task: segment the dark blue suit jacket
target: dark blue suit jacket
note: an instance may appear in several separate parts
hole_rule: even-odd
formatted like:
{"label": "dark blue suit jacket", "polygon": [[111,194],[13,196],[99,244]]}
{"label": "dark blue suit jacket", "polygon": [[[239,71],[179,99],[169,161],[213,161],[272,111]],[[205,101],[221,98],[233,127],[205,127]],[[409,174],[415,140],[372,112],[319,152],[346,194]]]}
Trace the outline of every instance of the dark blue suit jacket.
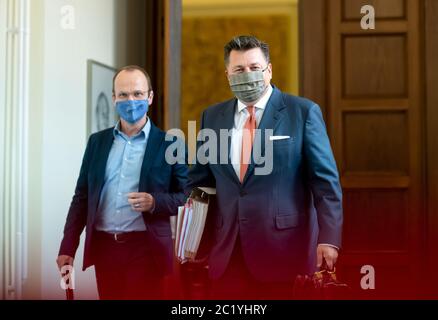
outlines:
{"label": "dark blue suit jacket", "polygon": [[[283,93],[275,87],[266,107],[258,129],[273,129],[274,136],[290,136],[290,139],[273,141],[273,171],[267,175],[254,175],[255,167],[264,165],[251,164],[242,185],[231,164],[197,164],[190,170],[188,190],[198,186],[207,186],[216,187],[217,191],[216,200],[208,213],[209,225],[213,225],[209,238],[203,238],[203,249],[209,252],[209,271],[212,278],[219,278],[225,270],[231,255],[234,243],[239,233],[245,260],[250,272],[260,281],[292,281],[297,273],[312,272],[316,269],[316,244],[321,243],[341,246],[342,212],[342,194],[337,169],[320,108],[312,101]],[[237,100],[233,99],[210,107],[203,112],[201,128],[212,128],[219,135],[219,129],[232,129]]]}
{"label": "dark blue suit jacket", "polygon": [[[171,272],[173,255],[170,223],[169,216],[177,214],[177,207],[184,204],[186,197],[184,193],[184,188],[187,182],[187,162],[184,158],[184,164],[168,164],[165,160],[166,148],[174,141],[165,141],[165,133],[152,124],[142,165],[138,192],[148,192],[155,198],[155,208],[153,213],[143,212],[144,221],[148,230],[149,238],[153,251],[153,255],[164,274]],[[104,182],[106,164],[113,141],[113,127],[91,135],[87,145],[75,191],[68,214],[64,230],[64,235],[60,248],[59,254],[74,257],[77,249],[82,231],[86,228],[83,269],[93,265],[93,260],[91,246],[93,240],[94,224],[100,195]]]}

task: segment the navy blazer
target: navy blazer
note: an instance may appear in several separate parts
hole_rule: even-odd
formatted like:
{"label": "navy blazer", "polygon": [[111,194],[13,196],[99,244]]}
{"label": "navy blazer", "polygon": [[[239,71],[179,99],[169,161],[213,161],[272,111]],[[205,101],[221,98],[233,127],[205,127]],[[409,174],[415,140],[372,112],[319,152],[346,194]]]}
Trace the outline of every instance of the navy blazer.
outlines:
{"label": "navy blazer", "polygon": [[[148,192],[155,198],[155,208],[153,213],[146,212],[142,213],[148,232],[149,241],[153,250],[153,256],[164,275],[172,271],[173,247],[169,217],[177,214],[177,207],[184,204],[186,199],[184,191],[187,181],[188,168],[186,159],[182,159],[183,164],[179,163],[171,165],[166,162],[165,157],[166,148],[176,140],[169,141],[165,140],[166,133],[161,130],[152,123],[142,165],[138,192]],[[114,140],[113,127],[94,134],[90,136],[83,159],[78,180],[66,221],[63,237],[58,255],[67,255],[74,257],[77,249],[82,231],[86,227],[86,234],[84,254],[83,270],[94,264],[91,247],[93,236],[95,219],[101,192],[103,186],[107,160]]]}
{"label": "navy blazer", "polygon": [[[254,169],[264,164],[250,164],[243,182],[240,182],[231,164],[195,164],[189,172],[188,191],[197,186],[211,186],[217,189],[216,200],[212,206],[208,216],[208,225],[213,226],[207,238],[203,238],[202,249],[209,253],[209,276],[216,280],[223,274],[230,258],[236,238],[239,233],[244,258],[250,272],[261,281],[292,281],[298,273],[309,273],[316,270],[316,245],[320,243],[341,246],[342,212],[342,194],[336,165],[320,108],[312,101],[283,93],[275,86],[258,127],[264,136],[264,129],[273,129],[274,136],[290,136],[289,140],[273,140],[273,171],[267,175],[254,175]],[[210,107],[203,112],[200,129],[207,128],[212,129],[219,135],[220,129],[233,129],[235,111],[237,100],[233,99]],[[263,156],[264,148],[263,143],[261,148]],[[199,141],[198,148],[203,144]]]}

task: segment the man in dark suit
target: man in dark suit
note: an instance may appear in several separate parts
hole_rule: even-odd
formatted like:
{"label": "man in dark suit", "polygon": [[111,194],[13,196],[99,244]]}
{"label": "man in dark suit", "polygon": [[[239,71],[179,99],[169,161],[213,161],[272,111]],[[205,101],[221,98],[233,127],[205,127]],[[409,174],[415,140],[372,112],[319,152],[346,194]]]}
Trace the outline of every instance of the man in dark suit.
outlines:
{"label": "man in dark suit", "polygon": [[161,297],[162,281],[163,276],[171,272],[173,252],[169,217],[176,214],[178,206],[185,203],[184,187],[187,181],[187,168],[185,159],[174,164],[169,164],[165,157],[167,147],[175,141],[165,141],[166,134],[155,126],[147,116],[147,111],[153,99],[153,93],[150,78],[145,70],[137,66],[127,66],[118,71],[114,78],[113,101],[121,119],[115,127],[101,131],[90,136],[86,149],[75,191],[68,214],[57,261],[59,268],[65,265],[72,265],[82,231],[86,228],[83,270],[94,264],[100,299],[156,299]]}
{"label": "man in dark suit", "polygon": [[[251,36],[240,36],[231,40],[225,47],[225,57],[226,73],[231,89],[237,98],[210,107],[202,113],[201,129],[212,129],[221,139],[220,130],[230,130],[228,163],[212,162],[195,164],[189,173],[188,191],[197,186],[208,186],[217,188],[216,200],[209,213],[209,224],[214,226],[209,239],[209,273],[212,280],[212,298],[289,298],[295,275],[314,272],[324,261],[330,269],[334,267],[341,244],[342,214],[342,195],[337,169],[319,106],[310,100],[285,94],[270,84],[272,73],[268,45]],[[206,249],[208,232],[203,240],[203,249]],[[271,169],[263,174],[263,166]],[[265,156],[265,163],[257,162]],[[203,144],[198,142],[198,152]],[[255,150],[261,151],[258,157]]]}

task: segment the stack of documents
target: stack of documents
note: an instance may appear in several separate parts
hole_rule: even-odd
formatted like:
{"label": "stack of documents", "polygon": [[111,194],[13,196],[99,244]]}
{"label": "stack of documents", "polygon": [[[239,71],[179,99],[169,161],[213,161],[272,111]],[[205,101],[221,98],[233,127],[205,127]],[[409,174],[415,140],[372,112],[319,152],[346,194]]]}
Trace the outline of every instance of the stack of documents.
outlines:
{"label": "stack of documents", "polygon": [[178,260],[182,263],[190,261],[195,261],[200,242],[203,234],[209,206],[210,196],[216,194],[216,190],[213,188],[208,188],[200,187],[193,190],[185,205],[178,207],[177,223],[175,245],[175,254]]}

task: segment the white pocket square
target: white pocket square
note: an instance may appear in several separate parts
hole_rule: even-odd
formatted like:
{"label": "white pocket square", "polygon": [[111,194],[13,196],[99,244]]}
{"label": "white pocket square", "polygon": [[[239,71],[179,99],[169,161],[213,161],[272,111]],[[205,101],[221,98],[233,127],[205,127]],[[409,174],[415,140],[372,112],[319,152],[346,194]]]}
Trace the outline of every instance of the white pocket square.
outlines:
{"label": "white pocket square", "polygon": [[270,136],[269,139],[270,137],[270,141],[279,140],[289,139],[291,137],[289,136]]}

